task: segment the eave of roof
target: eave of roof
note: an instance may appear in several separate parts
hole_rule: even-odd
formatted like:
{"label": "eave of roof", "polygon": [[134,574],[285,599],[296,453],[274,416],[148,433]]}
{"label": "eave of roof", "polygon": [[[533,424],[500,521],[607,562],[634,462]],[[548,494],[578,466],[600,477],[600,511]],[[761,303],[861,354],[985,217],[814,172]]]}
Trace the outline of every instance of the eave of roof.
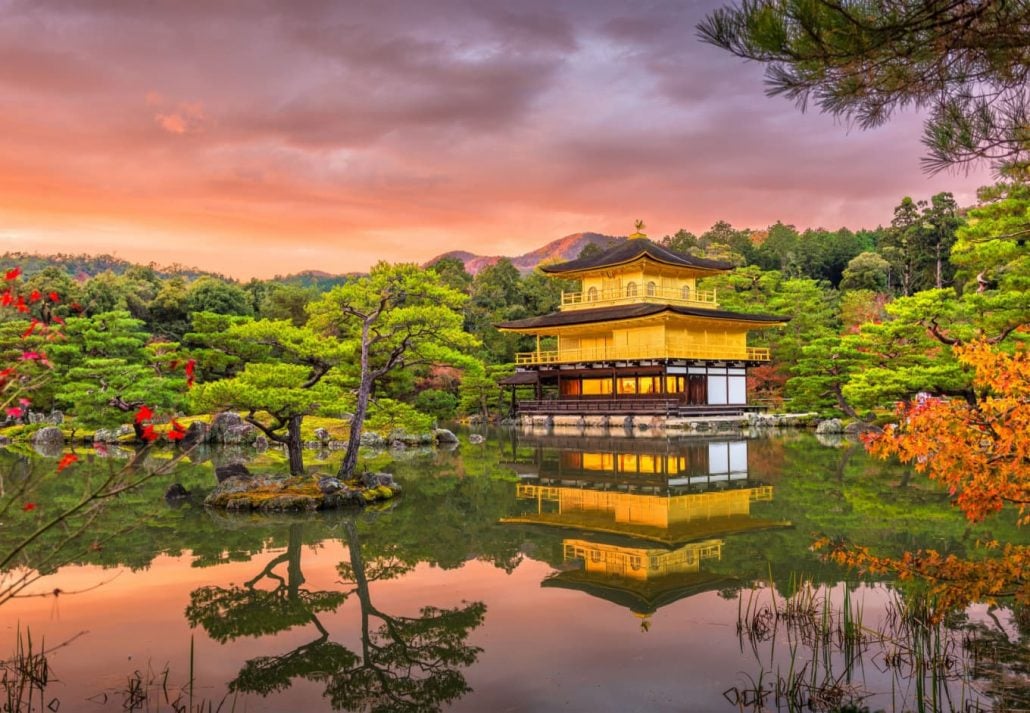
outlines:
{"label": "eave of roof", "polygon": [[542,271],[549,274],[562,274],[592,271],[627,264],[644,257],[648,258],[662,264],[711,272],[718,272],[731,270],[735,267],[732,263],[695,257],[690,255],[673,252],[647,239],[637,239],[621,242],[597,256],[569,261],[540,267]]}
{"label": "eave of roof", "polygon": [[660,303],[641,303],[637,304],[555,312],[545,315],[501,323],[496,325],[498,329],[514,331],[565,326],[572,326],[649,317],[668,312],[676,315],[706,319],[747,322],[769,324],[785,324],[791,318],[772,315],[741,313]]}

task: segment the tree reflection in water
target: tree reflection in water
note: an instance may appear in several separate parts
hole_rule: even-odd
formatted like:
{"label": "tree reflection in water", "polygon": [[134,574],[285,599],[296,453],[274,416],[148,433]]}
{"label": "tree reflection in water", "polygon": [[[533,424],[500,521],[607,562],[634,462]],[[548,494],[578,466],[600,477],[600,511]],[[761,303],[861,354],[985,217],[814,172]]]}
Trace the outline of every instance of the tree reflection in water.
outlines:
{"label": "tree reflection in water", "polygon": [[[354,585],[350,590],[312,592],[302,588],[305,581],[301,569],[302,523],[291,524],[287,551],[271,560],[257,576],[238,587],[202,587],[194,591],[186,613],[191,626],[202,626],[211,637],[221,643],[245,636],[263,636],[309,623],[320,634],[315,639],[285,654],[250,658],[229,686],[230,691],[266,695],[287,689],[295,677],[325,684],[325,695],[334,709],[378,711],[434,711],[472,691],[461,669],[474,663],[482,649],[466,644],[469,634],[483,623],[486,606],[480,601],[453,608],[422,607],[419,617],[392,616],[374,605],[369,583],[395,578],[414,568],[390,551],[366,558],[355,519],[347,519],[343,524],[350,560],[337,566],[344,584]],[[335,642],[316,615],[337,610],[353,593],[358,599],[361,617],[361,655]],[[268,581],[275,583],[271,590],[257,586]],[[285,564],[285,577],[275,570]]]}

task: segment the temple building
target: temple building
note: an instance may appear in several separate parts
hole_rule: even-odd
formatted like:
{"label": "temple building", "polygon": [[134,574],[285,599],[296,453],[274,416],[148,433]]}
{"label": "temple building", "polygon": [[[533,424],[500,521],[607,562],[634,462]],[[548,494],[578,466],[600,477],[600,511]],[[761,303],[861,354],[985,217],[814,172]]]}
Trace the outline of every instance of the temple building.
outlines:
{"label": "temple building", "polygon": [[647,439],[592,438],[545,436],[520,441],[507,462],[520,478],[516,488],[518,513],[501,519],[502,523],[561,531],[561,563],[541,586],[577,590],[627,608],[640,616],[648,616],[670,603],[704,592],[731,586],[736,579],[724,571],[710,571],[722,558],[726,540],[746,533],[788,527],[790,522],[755,516],[753,506],[773,500],[773,486],[750,479],[747,440],[694,439],[687,442],[656,441]]}
{"label": "temple building", "polygon": [[533,389],[533,397],[513,404],[520,413],[703,414],[735,414],[747,409],[746,377],[748,367],[770,361],[769,349],[747,346],[748,330],[785,325],[788,318],[720,310],[716,292],[698,289],[698,279],[731,271],[733,264],[671,252],[638,233],[600,254],[540,268],[549,275],[581,282],[578,292],[563,292],[559,312],[502,323],[498,329],[536,336],[536,349],[516,355],[516,374],[500,383],[514,388]]}

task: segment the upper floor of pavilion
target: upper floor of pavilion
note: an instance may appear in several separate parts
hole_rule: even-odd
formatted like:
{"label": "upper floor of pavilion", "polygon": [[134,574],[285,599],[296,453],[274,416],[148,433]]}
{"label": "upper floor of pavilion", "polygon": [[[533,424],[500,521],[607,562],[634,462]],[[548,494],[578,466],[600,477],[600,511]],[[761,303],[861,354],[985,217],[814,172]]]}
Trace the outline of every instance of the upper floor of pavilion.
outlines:
{"label": "upper floor of pavilion", "polygon": [[618,243],[600,254],[552,265],[542,266],[541,270],[548,275],[580,281],[580,290],[573,292],[562,292],[561,311],[646,303],[666,304],[716,310],[719,306],[715,290],[698,290],[698,282],[701,278],[727,272],[735,268],[732,263],[695,257],[691,255],[674,252],[648,239],[641,233],[634,233],[628,240]]}

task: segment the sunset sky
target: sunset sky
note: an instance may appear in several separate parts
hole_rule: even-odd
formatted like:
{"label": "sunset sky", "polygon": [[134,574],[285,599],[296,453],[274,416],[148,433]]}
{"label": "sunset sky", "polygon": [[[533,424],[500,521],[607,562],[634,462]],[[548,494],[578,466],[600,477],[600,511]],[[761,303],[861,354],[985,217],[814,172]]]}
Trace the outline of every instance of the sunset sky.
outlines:
{"label": "sunset sky", "polygon": [[379,259],[423,261],[450,249],[515,256],[569,233],[588,231],[625,235],[641,217],[654,237],[685,228],[699,233],[721,218],[739,227],[760,228],[778,220],[804,227],[869,227],[888,222],[898,199],[949,190],[966,206],[989,174],[925,176],[920,170],[920,117],[908,114],[873,132],[854,131],[818,113],[800,114],[790,102],[763,94],[762,71],[696,39],[694,26],[717,2],[665,2],[385,2],[117,0],[0,0],[0,244],[5,251],[110,253],[134,261],[189,264],[243,278],[315,269],[336,272],[363,270]]}

